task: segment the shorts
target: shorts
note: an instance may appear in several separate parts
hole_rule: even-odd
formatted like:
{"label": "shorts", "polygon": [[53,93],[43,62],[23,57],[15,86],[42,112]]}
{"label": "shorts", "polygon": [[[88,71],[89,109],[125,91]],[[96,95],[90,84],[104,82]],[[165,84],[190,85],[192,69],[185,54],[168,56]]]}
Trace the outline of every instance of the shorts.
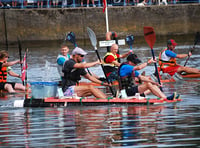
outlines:
{"label": "shorts", "polygon": [[163,73],[167,73],[172,76],[175,74],[180,66],[181,65],[176,65],[178,66],[174,66],[172,67],[170,66],[162,69]]}
{"label": "shorts", "polygon": [[138,90],[138,86],[134,86],[128,89],[126,89],[127,96],[135,96],[135,94],[139,92]]}
{"label": "shorts", "polygon": [[15,89],[15,84],[17,83],[11,82],[0,82],[0,90],[5,90],[5,84],[11,84],[13,89]]}
{"label": "shorts", "polygon": [[109,74],[108,78],[109,82],[112,82],[118,80],[118,75],[117,71],[113,71],[113,72]]}
{"label": "shorts", "polygon": [[75,94],[74,89],[75,86],[72,86],[68,87],[64,93],[64,96],[73,96]]}

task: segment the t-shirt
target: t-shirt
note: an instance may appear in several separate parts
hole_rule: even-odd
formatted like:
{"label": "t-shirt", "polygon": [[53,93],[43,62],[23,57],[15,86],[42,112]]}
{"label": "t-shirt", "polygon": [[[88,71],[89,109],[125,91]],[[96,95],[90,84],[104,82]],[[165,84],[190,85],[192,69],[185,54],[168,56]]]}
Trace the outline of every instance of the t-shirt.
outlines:
{"label": "t-shirt", "polygon": [[[116,60],[112,55],[108,55],[105,59],[106,64],[107,63],[111,63]],[[121,56],[118,54],[116,54],[117,58],[119,58]]]}
{"label": "t-shirt", "polygon": [[80,79],[81,81],[81,76],[80,78],[81,74],[83,76],[87,74],[87,73],[84,68],[74,68],[74,65],[77,63],[72,59],[69,60],[64,63],[64,65],[62,71],[64,73],[64,77],[62,79],[62,87],[64,92],[69,86],[77,85],[76,84]]}
{"label": "t-shirt", "polygon": [[174,58],[176,58],[177,54],[170,50],[166,50],[165,53],[167,56]]}
{"label": "t-shirt", "polygon": [[[127,76],[131,76],[134,68],[134,66],[126,64],[127,65],[122,65],[120,69],[119,73],[121,77]],[[135,77],[138,77],[139,76],[139,72],[135,70],[134,71]]]}

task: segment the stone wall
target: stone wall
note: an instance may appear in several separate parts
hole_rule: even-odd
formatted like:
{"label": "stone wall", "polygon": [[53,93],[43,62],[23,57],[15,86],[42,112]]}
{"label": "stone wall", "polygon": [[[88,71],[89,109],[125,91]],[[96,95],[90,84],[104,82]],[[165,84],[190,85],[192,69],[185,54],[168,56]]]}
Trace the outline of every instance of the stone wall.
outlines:
{"label": "stone wall", "polygon": [[[17,37],[24,41],[41,40],[62,40],[66,32],[73,31],[76,35],[76,39],[89,39],[86,31],[86,27],[89,27],[95,31],[97,38],[104,38],[106,31],[106,26],[105,13],[102,12],[102,8],[96,8],[84,8],[46,9],[0,9],[0,36],[1,34],[0,42],[5,42],[7,34],[7,42],[12,42],[17,40]],[[122,7],[109,7],[108,10],[109,27],[110,31],[115,31],[120,36],[124,36],[128,34],[133,34],[136,36],[143,36],[143,26],[151,26],[155,29],[156,35],[168,35],[193,34],[199,30],[200,18],[200,5],[198,4],[187,5],[187,4],[178,5],[158,6],[136,7],[132,6]]]}

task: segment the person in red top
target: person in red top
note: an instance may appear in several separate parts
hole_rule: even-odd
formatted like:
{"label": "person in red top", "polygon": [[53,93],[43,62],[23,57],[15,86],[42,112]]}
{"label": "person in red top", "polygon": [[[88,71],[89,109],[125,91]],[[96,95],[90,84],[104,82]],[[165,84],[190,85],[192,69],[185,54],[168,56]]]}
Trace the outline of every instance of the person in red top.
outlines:
{"label": "person in red top", "polygon": [[117,54],[118,50],[118,46],[117,44],[113,44],[111,47],[111,51],[106,53],[106,54],[103,59],[104,63],[104,68],[106,75],[107,76],[109,81],[112,82],[118,79],[118,77],[117,70],[121,63],[118,62],[119,57],[120,58],[124,58],[128,56],[131,52],[132,51],[130,51],[126,53],[121,55],[122,54]]}

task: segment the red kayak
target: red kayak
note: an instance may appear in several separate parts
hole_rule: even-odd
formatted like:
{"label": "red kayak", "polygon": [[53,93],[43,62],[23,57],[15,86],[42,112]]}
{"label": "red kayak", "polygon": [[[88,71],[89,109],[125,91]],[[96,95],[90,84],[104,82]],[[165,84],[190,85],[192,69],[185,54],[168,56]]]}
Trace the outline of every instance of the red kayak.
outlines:
{"label": "red kayak", "polygon": [[[200,81],[200,74],[177,74],[177,73],[172,77],[168,75],[163,74],[165,75],[160,75],[160,79],[162,83],[174,82],[182,80],[185,81]],[[157,79],[152,73],[151,78],[152,80],[157,81]]]}

